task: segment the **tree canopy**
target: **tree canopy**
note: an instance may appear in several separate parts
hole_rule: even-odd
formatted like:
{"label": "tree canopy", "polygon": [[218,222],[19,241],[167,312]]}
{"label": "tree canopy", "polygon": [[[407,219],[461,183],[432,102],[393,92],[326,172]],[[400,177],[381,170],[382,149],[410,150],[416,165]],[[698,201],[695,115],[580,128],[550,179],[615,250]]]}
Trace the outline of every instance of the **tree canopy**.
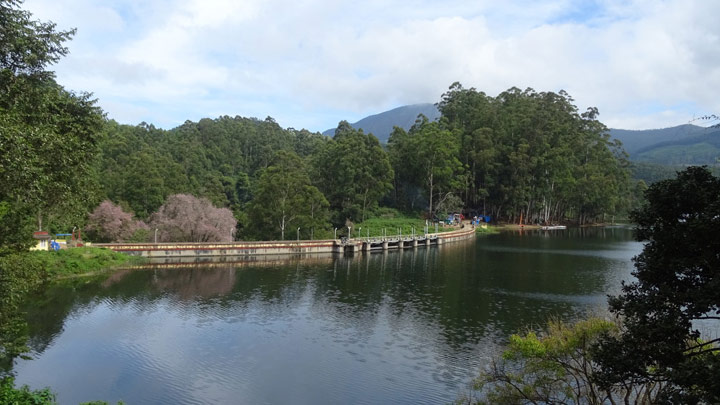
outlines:
{"label": "tree canopy", "polygon": [[720,204],[720,179],[715,177],[704,167],[691,167],[679,173],[676,178],[654,183],[646,192],[647,204],[631,216],[637,224],[637,240],[647,242],[642,253],[635,258],[636,269],[633,274],[637,281],[624,285],[620,295],[610,300],[610,309],[623,319],[624,331],[620,337],[608,337],[598,346],[598,357],[603,367],[602,381],[608,384],[620,381],[665,381],[669,383],[664,393],[667,400],[678,403],[720,402],[720,338],[702,334],[703,326],[709,322],[720,323]]}
{"label": "tree canopy", "polygon": [[283,129],[271,116],[264,119],[225,116],[188,122],[167,131],[148,124],[124,125],[105,118],[90,94],[69,92],[56,82],[50,67],[69,52],[64,44],[73,37],[74,30],[59,31],[53,23],[34,21],[29,13],[20,9],[20,0],[0,0],[0,183],[0,245],[22,250],[29,245],[33,219],[56,232],[87,224],[88,214],[105,198],[141,220],[147,220],[173,194],[185,194],[209,200],[213,205],[230,209],[241,224],[237,238],[272,237],[258,212],[268,205],[269,179],[282,170],[279,157],[303,169],[287,179],[306,188],[300,195],[313,195],[309,218],[303,211],[291,213],[307,228],[314,229],[364,221],[382,206],[430,216],[449,210],[487,214],[500,221],[549,222],[576,220],[581,225],[624,210],[641,188],[629,184],[628,165],[620,145],[610,139],[594,108],[580,113],[568,94],[511,88],[494,97],[455,82],[437,103],[442,117],[433,123],[421,116],[409,131],[397,128],[386,147],[373,135],[341,122],[332,138],[305,130]]}
{"label": "tree canopy", "polygon": [[42,217],[60,208],[70,217],[75,210],[85,216],[96,201],[94,177],[91,173],[91,164],[96,153],[103,116],[90,94],[69,92],[55,82],[54,74],[46,69],[67,53],[64,43],[72,37],[74,30],[56,31],[54,23],[33,21],[29,12],[19,9],[21,1],[5,0],[0,3],[0,185],[0,203],[14,218],[0,214],[1,227],[10,231],[0,236],[3,245],[21,248],[30,242],[31,234],[26,232],[28,226],[22,222],[29,219],[28,212],[35,214],[41,227]]}
{"label": "tree canopy", "polygon": [[276,239],[285,240],[286,232],[296,227],[301,229],[307,239],[316,227],[320,231],[327,228],[327,212],[328,202],[316,187],[312,185],[303,162],[295,153],[282,151],[277,154],[274,163],[263,171],[253,193],[254,197],[248,208],[249,215],[256,237],[268,240]]}

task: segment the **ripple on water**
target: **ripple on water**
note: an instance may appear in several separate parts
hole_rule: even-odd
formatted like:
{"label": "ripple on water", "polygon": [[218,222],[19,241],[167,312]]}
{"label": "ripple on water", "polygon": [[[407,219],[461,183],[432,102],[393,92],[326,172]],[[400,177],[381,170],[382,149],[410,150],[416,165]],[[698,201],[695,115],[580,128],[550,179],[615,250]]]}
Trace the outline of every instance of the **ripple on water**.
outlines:
{"label": "ripple on water", "polygon": [[[616,256],[618,251],[627,256],[630,252],[586,244],[586,253],[568,253],[565,245],[520,238],[518,244],[529,249],[493,250],[491,238],[478,242],[478,249],[433,250],[430,257],[410,251],[350,259],[339,258],[327,265],[309,266],[298,272],[297,266],[237,269],[233,285],[217,285],[213,292],[226,292],[205,297],[181,293],[202,291],[185,283],[202,283],[203,272],[176,280],[176,273],[164,274],[166,286],[161,295],[131,277],[128,282],[120,281],[89,303],[75,305],[46,349],[38,353],[38,359],[18,366],[18,382],[40,387],[50,385],[59,392],[61,404],[101,399],[113,402],[122,399],[129,403],[383,403],[447,403],[454,400],[497,349],[497,345],[529,322],[540,323],[550,314],[572,317],[604,298],[604,289],[616,284],[627,270]],[[548,255],[543,264],[556,256],[565,265],[585,262],[592,265],[571,274],[534,265],[540,251]],[[593,277],[592,288],[574,288],[587,277]],[[38,377],[37,381],[28,376],[30,368]],[[65,370],[55,375],[41,370]],[[551,277],[563,277],[561,284]]]}

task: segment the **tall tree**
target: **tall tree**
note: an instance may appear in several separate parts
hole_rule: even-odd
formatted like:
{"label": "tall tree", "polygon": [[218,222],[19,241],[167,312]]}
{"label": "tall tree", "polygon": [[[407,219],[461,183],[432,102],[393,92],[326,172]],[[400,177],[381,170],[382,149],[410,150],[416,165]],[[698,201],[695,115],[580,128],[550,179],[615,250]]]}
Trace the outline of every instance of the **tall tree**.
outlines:
{"label": "tall tree", "polygon": [[459,136],[460,147],[459,158],[468,170],[464,190],[467,203],[498,218],[514,221],[551,222],[574,216],[579,223],[597,219],[605,213],[615,213],[626,205],[629,194],[627,162],[619,144],[609,139],[606,127],[597,120],[598,112],[594,107],[581,114],[567,93],[538,92],[529,88],[524,91],[513,87],[493,98],[473,89],[465,89],[456,82],[444,95],[438,106],[442,113],[441,125]]}
{"label": "tall tree", "polygon": [[304,234],[309,235],[312,228],[320,228],[327,227],[326,223],[328,202],[316,187],[312,186],[302,159],[292,152],[281,151],[276,154],[274,163],[262,172],[253,192],[253,198],[249,204],[248,213],[250,219],[251,233],[255,238],[269,240],[275,239],[279,236],[281,240],[285,240],[286,232],[295,227],[303,228]]}
{"label": "tall tree", "polygon": [[429,122],[427,117],[421,115],[406,136],[403,130],[398,128],[393,132],[390,145],[396,169],[404,179],[412,179],[425,191],[428,203],[428,211],[431,215],[435,213],[435,204],[455,192],[463,189],[465,174],[464,168],[458,157],[460,151],[458,139],[451,131],[442,128],[438,122]]}
{"label": "tall tree", "polygon": [[642,252],[635,260],[636,270],[632,273],[638,280],[624,285],[620,295],[610,299],[610,309],[623,319],[624,330],[620,337],[609,336],[599,345],[597,357],[603,367],[603,382],[607,384],[624,381],[667,382],[664,394],[666,400],[675,403],[720,403],[720,339],[716,334],[706,335],[701,334],[703,322],[713,322],[716,326],[720,318],[720,235],[717,230],[720,225],[720,179],[713,177],[706,167],[691,167],[677,174],[677,178],[654,183],[646,192],[647,204],[631,216],[637,224],[637,240],[647,242]]}
{"label": "tall tree", "polygon": [[[32,207],[38,219],[38,226],[42,226],[42,217],[60,204],[72,200],[74,204],[65,204],[67,209],[85,210],[95,200],[88,189],[87,179],[92,177],[90,168],[97,150],[98,134],[103,121],[102,113],[88,93],[77,94],[67,91],[55,82],[54,74],[46,69],[68,52],[63,45],[76,31],[56,31],[54,23],[34,21],[30,13],[18,8],[23,2],[12,0],[0,1],[0,183],[4,185],[0,190],[0,201],[20,212],[26,207]],[[5,244],[5,236],[1,236],[0,244]],[[8,221],[8,217],[1,217],[0,221]]]}
{"label": "tall tree", "polygon": [[341,121],[338,126],[333,139],[315,159],[317,186],[328,198],[331,208],[340,215],[334,219],[336,223],[343,223],[347,219],[363,221],[368,211],[377,205],[379,200],[392,188],[393,171],[387,153],[381,146],[377,138],[371,134],[366,134],[361,130],[355,130],[345,121]]}

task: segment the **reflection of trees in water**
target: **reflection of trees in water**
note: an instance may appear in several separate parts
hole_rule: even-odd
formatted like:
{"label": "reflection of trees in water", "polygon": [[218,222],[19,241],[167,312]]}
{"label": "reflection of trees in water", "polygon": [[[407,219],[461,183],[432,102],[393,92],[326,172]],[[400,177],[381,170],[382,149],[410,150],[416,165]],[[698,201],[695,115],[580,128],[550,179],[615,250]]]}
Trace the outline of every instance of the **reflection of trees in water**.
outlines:
{"label": "reflection of trees in water", "polygon": [[210,298],[216,296],[225,295],[232,291],[236,281],[236,271],[234,267],[228,266],[228,267],[185,269],[175,269],[153,270],[152,284],[156,287],[164,291],[169,291],[175,293],[180,299],[187,300],[196,297]]}
{"label": "reflection of trees in water", "polygon": [[[558,255],[546,258],[538,254],[524,254],[514,248],[532,242],[535,250],[545,246],[541,235],[535,238],[507,235],[430,247],[369,253],[346,257],[341,255],[292,259],[270,258],[252,263],[165,263],[153,268],[115,271],[104,279],[91,282],[78,280],[54,285],[33,303],[31,326],[37,348],[42,349],[61,330],[67,314],[92,310],[98,302],[109,301],[113,305],[131,305],[141,311],[152,310],[157,300],[173,300],[169,308],[181,307],[186,314],[202,318],[212,312],[214,318],[235,322],[264,322],[304,314],[318,334],[336,337],[340,344],[378,345],[378,336],[388,340],[380,343],[401,351],[410,349],[428,355],[431,363],[441,371],[439,377],[458,381],[453,376],[459,366],[476,365],[488,346],[529,324],[543,325],[549,315],[569,316],[583,306],[572,298],[596,293],[597,278],[604,278],[609,271],[578,270],[578,266],[593,268],[602,263],[593,257]],[[565,237],[557,237],[548,248],[556,249],[566,243]],[[612,231],[604,236],[612,243],[618,235]],[[511,252],[489,248],[493,245],[512,248]],[[552,261],[553,268],[545,267],[545,259]]]}

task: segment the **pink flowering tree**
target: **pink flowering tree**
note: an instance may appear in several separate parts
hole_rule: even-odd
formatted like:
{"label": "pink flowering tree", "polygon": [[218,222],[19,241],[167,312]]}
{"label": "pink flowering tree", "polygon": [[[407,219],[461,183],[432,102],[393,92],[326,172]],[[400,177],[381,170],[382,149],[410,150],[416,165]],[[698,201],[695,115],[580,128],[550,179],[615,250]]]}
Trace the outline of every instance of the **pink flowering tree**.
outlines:
{"label": "pink flowering tree", "polygon": [[186,194],[176,194],[168,197],[164,205],[155,213],[151,215],[150,220],[151,229],[158,229],[158,241],[167,242],[232,242],[237,223],[231,211],[226,208],[217,208],[208,200],[204,198],[199,198]]}
{"label": "pink flowering tree", "polygon": [[143,239],[147,237],[149,228],[143,221],[136,220],[131,213],[126,212],[119,206],[114,204],[109,200],[105,200],[90,214],[85,230],[89,239],[98,242],[122,242],[141,241],[137,238]]}

